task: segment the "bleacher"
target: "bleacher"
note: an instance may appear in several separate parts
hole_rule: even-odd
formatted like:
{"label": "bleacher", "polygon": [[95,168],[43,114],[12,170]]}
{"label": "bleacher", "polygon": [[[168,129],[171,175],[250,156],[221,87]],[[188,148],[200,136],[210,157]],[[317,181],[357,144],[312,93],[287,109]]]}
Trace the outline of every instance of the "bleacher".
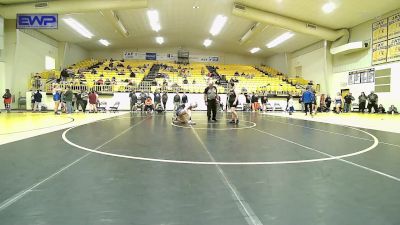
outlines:
{"label": "bleacher", "polygon": [[[212,66],[218,74],[228,82],[232,79],[236,80],[235,85],[238,90],[243,93],[250,93],[254,92],[266,94],[279,95],[285,95],[290,94],[296,96],[301,95],[301,89],[295,84],[304,84],[309,82],[301,78],[293,78],[285,79],[285,75],[274,69],[266,66],[256,67],[248,65],[228,64],[217,64],[207,65],[203,63],[193,63],[186,65],[178,64],[171,62],[161,62],[145,60],[127,60],[123,61],[115,60],[100,60],[88,59],[68,67],[75,75],[63,80],[57,84],[61,89],[65,86],[70,86],[74,91],[83,90],[94,90],[100,93],[127,92],[131,90],[139,91],[143,90],[153,92],[157,89],[168,92],[173,92],[177,91],[191,93],[202,93],[210,80],[225,85],[217,85],[219,93],[226,93],[227,89],[226,82],[217,82],[216,77],[209,77],[209,71],[206,66]],[[47,79],[43,89],[50,94],[55,84],[55,78],[60,78],[60,71],[47,71],[40,74],[43,79]],[[143,81],[153,65],[157,65],[156,75],[147,82]],[[130,69],[134,73],[134,77],[131,77]],[[47,82],[53,78],[54,82]]]}

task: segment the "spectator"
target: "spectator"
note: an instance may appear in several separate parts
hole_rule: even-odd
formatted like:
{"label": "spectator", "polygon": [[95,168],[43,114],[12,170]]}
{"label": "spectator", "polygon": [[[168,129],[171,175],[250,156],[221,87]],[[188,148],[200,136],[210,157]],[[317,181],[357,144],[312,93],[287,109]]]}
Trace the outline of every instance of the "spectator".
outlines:
{"label": "spectator", "polygon": [[66,112],[67,114],[71,114],[73,110],[72,102],[73,100],[73,93],[70,88],[71,87],[67,87],[67,88],[64,95],[65,95],[66,108]]}
{"label": "spectator", "polygon": [[321,94],[320,99],[320,110],[321,112],[325,112],[326,110],[326,105],[325,98],[326,100],[325,94]]}
{"label": "spectator", "polygon": [[352,95],[352,93],[348,93],[344,98],[344,112],[347,113],[351,111],[352,103],[352,101],[356,100],[355,99]]}
{"label": "spectator", "polygon": [[11,108],[12,96],[9,89],[6,89],[5,92],[6,93],[2,96],[4,100],[4,105],[7,112],[8,113],[10,112]]}
{"label": "spectator", "polygon": [[157,105],[161,103],[161,95],[159,90],[155,90],[154,95],[154,105]]}
{"label": "spectator", "polygon": [[358,97],[359,101],[359,112],[360,112],[364,113],[366,105],[367,97],[364,92],[361,92],[361,95]]}
{"label": "spectator", "polygon": [[35,76],[34,78],[33,85],[33,89],[40,90],[41,90],[42,83],[40,79],[40,76]]}
{"label": "spectator", "polygon": [[382,113],[382,114],[386,113],[386,111],[382,104],[380,104],[378,108],[378,113]]}
{"label": "spectator", "polygon": [[166,111],[166,105],[168,100],[168,96],[167,92],[164,92],[163,96],[162,94],[162,99],[164,111]]}
{"label": "spectator", "polygon": [[205,103],[207,107],[207,114],[208,120],[212,119],[215,122],[217,122],[216,116],[217,110],[217,99],[218,93],[217,89],[214,85],[213,82],[210,82],[207,88],[205,88],[204,93],[204,97]]}
{"label": "spectator", "polygon": [[368,112],[371,113],[372,109],[373,108],[374,108],[374,112],[377,113],[378,111],[378,104],[377,106],[378,100],[378,96],[373,92],[375,91],[371,91],[370,96],[369,94],[367,98],[368,100],[368,104],[367,109],[368,107]]}
{"label": "spectator", "polygon": [[88,97],[89,99],[89,113],[97,113],[97,102],[98,98],[96,93],[93,91],[91,91]]}
{"label": "spectator", "polygon": [[175,94],[173,101],[174,99],[174,111],[176,111],[180,105],[181,103],[181,96],[180,98],[179,93],[180,92],[176,91],[176,96]]}
{"label": "spectator", "polygon": [[387,113],[390,114],[398,114],[398,112],[397,108],[393,105],[392,104],[389,108]]}
{"label": "spectator", "polygon": [[251,111],[251,96],[249,94],[245,93],[244,95],[246,100],[246,104],[244,108],[242,109],[245,111]]}
{"label": "spectator", "polygon": [[326,99],[325,100],[326,105],[328,113],[330,110],[330,109],[332,101],[330,95],[327,95]]}
{"label": "spectator", "polygon": [[38,89],[34,95],[34,106],[33,111],[38,111],[40,112],[41,111],[42,93],[41,95],[40,90],[39,91]]}
{"label": "spectator", "polygon": [[252,111],[257,111],[259,108],[258,102],[259,98],[258,100],[258,96],[257,94],[253,92],[251,99],[252,107]]}
{"label": "spectator", "polygon": [[265,95],[261,97],[262,111],[266,111],[267,101],[268,103],[268,97],[264,94]]}
{"label": "spectator", "polygon": [[288,109],[289,115],[293,115],[292,114],[294,111],[294,105],[293,96],[289,95],[289,99],[287,105],[288,105]]}
{"label": "spectator", "polygon": [[185,92],[184,92],[181,99],[182,104],[184,104],[188,103],[188,98]]}
{"label": "spectator", "polygon": [[79,112],[79,106],[81,106],[83,114],[84,113],[86,112],[86,109],[88,101],[88,94],[85,90],[81,90],[81,92],[77,94],[77,109]]}
{"label": "spectator", "polygon": [[137,77],[136,76],[136,75],[132,70],[130,73],[130,77],[133,78]]}
{"label": "spectator", "polygon": [[310,112],[311,117],[312,115],[312,105],[314,101],[314,95],[312,91],[311,91],[309,87],[307,87],[305,92],[303,93],[302,98],[303,101],[305,106],[305,113],[307,117],[308,112]]}
{"label": "spectator", "polygon": [[58,88],[54,88],[53,93],[54,109],[54,113],[55,115],[59,115],[58,109],[60,105],[61,97],[61,90]]}
{"label": "spectator", "polygon": [[138,99],[135,92],[133,91],[131,91],[129,95],[130,99],[130,108],[131,112],[133,111],[137,111],[135,110],[134,110],[136,105],[138,101]]}
{"label": "spectator", "polygon": [[150,111],[152,113],[154,109],[154,106],[152,100],[150,96],[147,96],[146,100],[145,101],[144,111]]}
{"label": "spectator", "polygon": [[341,111],[343,100],[343,99],[340,92],[338,92],[336,97],[335,98],[335,113],[339,114]]}

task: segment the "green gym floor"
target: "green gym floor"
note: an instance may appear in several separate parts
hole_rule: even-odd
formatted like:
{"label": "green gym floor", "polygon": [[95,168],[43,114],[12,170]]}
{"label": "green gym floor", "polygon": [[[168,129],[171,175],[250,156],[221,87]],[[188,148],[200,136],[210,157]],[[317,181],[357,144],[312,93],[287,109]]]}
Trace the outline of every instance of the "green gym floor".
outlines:
{"label": "green gym floor", "polygon": [[217,123],[207,123],[205,112],[195,112],[192,119],[199,124],[192,127],[171,125],[172,113],[147,115],[127,114],[6,144],[0,146],[0,225],[7,225],[201,225],[395,225],[400,224],[400,134],[250,113],[240,114],[241,119],[239,125],[230,125],[222,112]]}

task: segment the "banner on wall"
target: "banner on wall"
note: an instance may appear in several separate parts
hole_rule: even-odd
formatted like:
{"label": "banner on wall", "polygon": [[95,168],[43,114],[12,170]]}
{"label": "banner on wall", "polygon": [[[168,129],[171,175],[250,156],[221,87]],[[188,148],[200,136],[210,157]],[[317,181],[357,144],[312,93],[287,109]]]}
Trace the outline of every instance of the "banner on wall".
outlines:
{"label": "banner on wall", "polygon": [[391,39],[400,37],[400,13],[394,15],[390,17],[389,16],[388,23],[388,39]]}
{"label": "banner on wall", "polygon": [[145,59],[148,60],[157,60],[157,54],[155,53],[146,53]]}
{"label": "banner on wall", "polygon": [[[167,53],[148,53],[138,52],[124,51],[123,54],[124,59],[131,60],[148,60],[169,61],[176,61],[177,59],[177,54]],[[220,58],[217,56],[194,55],[193,55],[189,55],[189,60],[192,62],[219,62]]]}
{"label": "banner on wall", "polygon": [[384,19],[376,22],[372,24],[372,29],[373,35],[372,33],[373,39],[373,43],[377,43],[388,40],[387,39],[388,31],[388,18],[386,18]]}
{"label": "banner on wall", "polygon": [[145,53],[135,52],[124,52],[124,59],[137,60],[144,60],[146,56],[146,54]]}
{"label": "banner on wall", "polygon": [[370,69],[355,71],[349,72],[348,81],[348,85],[358,84],[367,83],[374,83],[375,81],[375,69],[373,68],[371,69]]}
{"label": "banner on wall", "polygon": [[398,61],[400,60],[400,37],[397,38],[393,39],[392,39],[388,41],[388,49],[387,62],[391,62]]}
{"label": "banner on wall", "polygon": [[387,60],[387,41],[386,41],[378,43],[374,44],[373,43],[372,50],[372,64],[375,65],[385,63]]}
{"label": "banner on wall", "polygon": [[219,62],[219,57],[217,56],[211,56],[195,55],[190,55],[189,60],[193,62]]}

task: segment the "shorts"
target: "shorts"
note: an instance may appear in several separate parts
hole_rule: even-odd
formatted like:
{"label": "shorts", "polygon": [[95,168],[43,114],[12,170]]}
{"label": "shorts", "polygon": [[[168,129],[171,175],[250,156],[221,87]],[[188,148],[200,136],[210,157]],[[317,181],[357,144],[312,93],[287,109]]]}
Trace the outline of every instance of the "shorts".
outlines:
{"label": "shorts", "polygon": [[229,106],[231,107],[235,107],[236,108],[238,104],[236,102],[234,105],[234,102],[229,102]]}

